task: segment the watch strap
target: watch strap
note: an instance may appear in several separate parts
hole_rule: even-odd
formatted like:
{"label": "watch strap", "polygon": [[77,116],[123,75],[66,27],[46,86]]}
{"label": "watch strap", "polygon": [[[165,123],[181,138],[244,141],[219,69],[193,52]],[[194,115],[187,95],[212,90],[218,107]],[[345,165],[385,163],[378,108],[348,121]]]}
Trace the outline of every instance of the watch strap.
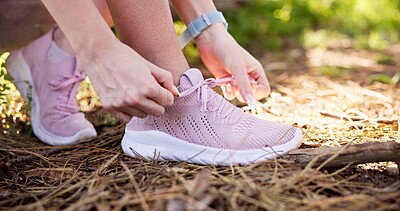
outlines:
{"label": "watch strap", "polygon": [[222,13],[223,12],[216,11],[215,12],[211,12],[203,14],[200,17],[193,21],[188,24],[186,29],[185,30],[178,38],[179,44],[182,49],[191,41],[195,38],[200,35],[202,31],[203,31],[211,25],[216,23],[221,22],[223,23],[226,29],[227,29],[228,25]]}

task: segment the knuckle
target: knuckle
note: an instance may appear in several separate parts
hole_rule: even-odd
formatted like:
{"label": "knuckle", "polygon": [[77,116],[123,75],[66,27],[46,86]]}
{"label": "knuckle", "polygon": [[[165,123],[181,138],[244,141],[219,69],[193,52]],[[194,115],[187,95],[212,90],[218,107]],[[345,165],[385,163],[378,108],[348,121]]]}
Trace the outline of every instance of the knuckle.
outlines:
{"label": "knuckle", "polygon": [[162,106],[166,106],[164,107],[171,106],[173,105],[173,99],[172,99],[168,97],[167,99],[162,101],[160,104]]}
{"label": "knuckle", "polygon": [[157,115],[163,115],[165,112],[165,108],[163,107],[160,108],[155,111],[156,116]]}
{"label": "knuckle", "polygon": [[146,91],[145,91],[147,95],[152,96],[157,96],[159,92],[159,89],[157,87],[153,86],[147,86],[146,89]]}
{"label": "knuckle", "polygon": [[172,106],[174,102],[174,98],[172,94],[168,94],[167,98],[168,96],[167,101],[167,105],[165,106]]}
{"label": "knuckle", "polygon": [[140,100],[139,101],[139,97],[138,95],[130,94],[131,95],[127,95],[124,99],[124,103],[128,105],[134,106],[138,104]]}
{"label": "knuckle", "polygon": [[241,80],[239,81],[238,82],[238,86],[241,91],[245,91],[249,89],[250,87],[249,83],[245,80]]}

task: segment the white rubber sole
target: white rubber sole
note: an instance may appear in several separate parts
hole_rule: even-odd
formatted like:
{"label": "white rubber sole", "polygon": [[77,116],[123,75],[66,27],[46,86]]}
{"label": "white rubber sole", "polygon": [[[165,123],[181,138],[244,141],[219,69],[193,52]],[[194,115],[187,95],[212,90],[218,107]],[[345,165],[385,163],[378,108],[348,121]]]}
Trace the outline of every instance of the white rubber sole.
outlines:
{"label": "white rubber sole", "polygon": [[30,114],[31,120],[32,128],[35,135],[43,142],[49,145],[67,145],[76,143],[85,139],[91,138],[96,136],[97,134],[95,130],[91,128],[84,129],[72,136],[65,137],[52,134],[43,127],[40,122],[40,108],[38,96],[37,96],[32,78],[30,69],[24,58],[22,54],[22,50],[17,50],[12,52],[7,60],[7,70],[14,79],[14,83],[27,103],[30,103],[31,115]]}
{"label": "white rubber sole", "polygon": [[162,132],[154,130],[150,131],[133,131],[125,130],[125,133],[121,143],[123,151],[129,156],[134,157],[138,157],[151,160],[153,159],[157,160],[183,161],[198,164],[211,165],[218,165],[227,166],[237,164],[246,165],[263,161],[275,158],[287,153],[291,150],[296,149],[301,145],[302,139],[302,132],[297,128],[293,139],[285,144],[272,147],[266,147],[261,149],[251,150],[239,150],[220,149],[194,144],[184,141]]}

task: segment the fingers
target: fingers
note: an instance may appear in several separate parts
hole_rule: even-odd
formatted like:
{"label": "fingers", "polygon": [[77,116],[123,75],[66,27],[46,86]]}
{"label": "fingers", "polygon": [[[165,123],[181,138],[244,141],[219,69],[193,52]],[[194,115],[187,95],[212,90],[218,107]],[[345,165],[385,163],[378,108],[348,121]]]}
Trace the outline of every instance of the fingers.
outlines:
{"label": "fingers", "polygon": [[149,82],[147,86],[144,87],[145,90],[143,90],[143,95],[164,107],[173,105],[174,98],[173,94],[168,90],[164,88],[155,80],[150,80],[153,82],[151,83]]}
{"label": "fingers", "polygon": [[255,100],[253,92],[246,70],[246,65],[243,63],[235,63],[231,65],[230,70],[232,73],[239,89],[240,95],[248,104],[254,104]]}
{"label": "fingers", "polygon": [[232,86],[229,82],[228,84],[221,86],[221,88],[225,98],[228,100],[233,100],[235,97],[234,87],[232,87]]}
{"label": "fingers", "polygon": [[[172,93],[167,90],[163,88],[157,83],[155,79],[147,80],[150,82],[145,82],[140,86],[136,86],[128,88],[121,88],[126,90],[118,93],[118,90],[114,90],[108,95],[113,97],[102,96],[102,103],[104,108],[111,113],[118,115],[118,119],[123,122],[125,118],[130,118],[133,116],[144,117],[148,114],[160,115],[164,114],[165,110],[165,106],[171,105],[173,101],[173,97]],[[157,101],[152,100],[157,98]]]}
{"label": "fingers", "polygon": [[120,108],[119,110],[124,113],[130,115],[131,117],[135,116],[141,118],[143,118],[147,116],[147,113],[144,112],[138,109],[131,107],[123,107],[125,108]]}
{"label": "fingers", "polygon": [[270,86],[266,75],[265,74],[264,68],[262,66],[259,62],[256,62],[254,71],[249,72],[249,76],[255,80],[257,81],[257,86],[254,87],[255,92],[256,94],[256,98],[259,99],[266,97],[271,93],[271,86]]}
{"label": "fingers", "polygon": [[146,113],[138,109],[131,107],[117,107],[119,108],[112,107],[108,106],[110,107],[105,106],[104,109],[114,116],[119,122],[123,123],[127,123],[133,116],[138,116],[136,117],[143,118],[147,116],[147,114]]}
{"label": "fingers", "polygon": [[171,73],[167,71],[162,69],[155,66],[154,65],[152,69],[151,67],[151,72],[153,76],[159,84],[160,84],[174,95],[177,96],[179,96],[179,92],[177,88],[175,86],[173,82],[173,78]]}
{"label": "fingers", "polygon": [[261,86],[257,85],[255,87],[254,85],[255,95],[256,99],[259,100],[260,100],[268,96],[270,93],[271,92],[269,87],[264,87],[262,84]]}
{"label": "fingers", "polygon": [[120,122],[122,123],[126,123],[129,122],[132,117],[132,116],[123,112],[113,110],[109,110],[111,111],[107,111],[111,114]]}
{"label": "fingers", "polygon": [[266,87],[269,87],[269,83],[266,76],[265,72],[262,66],[259,62],[255,62],[255,64],[251,66],[251,71],[248,71],[248,75],[255,80],[256,80],[257,84],[262,85]]}
{"label": "fingers", "polygon": [[253,90],[255,91],[256,99],[258,100],[268,96],[270,93],[270,85],[267,78],[264,70],[262,66],[258,61],[255,65],[255,69],[252,71],[248,73],[250,77],[257,81],[257,85],[253,86]]}
{"label": "fingers", "polygon": [[143,111],[144,112],[149,114],[160,115],[164,114],[165,110],[165,108],[159,104],[154,101],[150,99],[146,99],[146,98],[142,100],[138,103],[136,107]]}
{"label": "fingers", "polygon": [[[155,82],[155,79],[153,83],[149,82],[145,83],[147,85],[140,87],[130,88],[125,90],[125,94],[122,97],[123,101],[117,105],[114,106],[117,110],[126,108],[139,110],[147,114],[162,115],[165,111],[164,105],[165,106],[168,104],[166,98],[169,97],[164,97],[159,94],[159,90],[164,89],[160,85]],[[163,105],[159,104],[152,100],[150,96],[156,96],[152,98],[157,98]],[[172,94],[167,91],[171,97],[172,99]]]}
{"label": "fingers", "polygon": [[104,106],[104,109],[111,113],[111,114],[117,118],[120,122],[125,123],[127,122],[134,116],[141,118],[143,118],[147,116],[147,114],[161,115],[165,113],[165,108],[157,103],[150,99],[145,98],[139,101],[134,100],[130,100],[133,98],[126,98],[124,102],[122,103],[110,106]]}
{"label": "fingers", "polygon": [[[270,86],[268,80],[266,76],[263,68],[260,63],[256,61],[252,61],[253,65],[247,68],[247,74],[242,74],[234,73],[232,70],[232,73],[235,77],[235,79],[238,79],[238,74],[240,80],[246,75],[246,77],[249,77],[257,83],[250,82],[251,92],[253,94],[253,98],[259,100],[266,97],[270,94]],[[226,99],[231,100],[236,97],[239,101],[244,102],[251,103],[252,98],[248,99],[248,95],[243,96],[243,82],[236,81],[236,84],[232,86],[229,84],[222,87],[223,94]],[[245,87],[246,95],[248,92],[248,87]],[[242,69],[242,71],[237,72],[246,72],[246,69]]]}

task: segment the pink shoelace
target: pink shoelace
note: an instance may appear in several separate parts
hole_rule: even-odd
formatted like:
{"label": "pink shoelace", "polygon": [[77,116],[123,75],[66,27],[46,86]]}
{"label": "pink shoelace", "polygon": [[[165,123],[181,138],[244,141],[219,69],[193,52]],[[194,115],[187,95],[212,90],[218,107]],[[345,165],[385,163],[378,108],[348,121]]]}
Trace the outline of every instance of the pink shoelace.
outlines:
{"label": "pink shoelace", "polygon": [[[202,106],[201,111],[206,112],[208,109],[208,102],[214,100],[218,100],[216,103],[216,109],[220,115],[224,118],[231,117],[229,121],[235,121],[239,119],[242,113],[242,110],[230,103],[226,100],[220,95],[216,93],[212,90],[208,90],[218,86],[223,86],[229,84],[234,85],[235,81],[233,77],[226,77],[217,79],[213,78],[209,78],[198,83],[193,86],[187,90],[180,93],[180,96],[183,97],[189,95],[197,90],[199,90],[197,93],[197,99],[201,102]],[[251,79],[251,83],[255,83],[257,82]]]}
{"label": "pink shoelace", "polygon": [[76,98],[75,94],[79,86],[79,82],[84,80],[86,76],[83,72],[76,69],[73,75],[62,75],[60,74],[58,75],[64,79],[63,81],[58,81],[54,80],[49,83],[51,90],[55,91],[59,91],[60,93],[57,97],[59,101],[57,103],[56,108],[62,111],[69,113],[75,113],[79,111],[77,105],[71,103],[76,100]]}

